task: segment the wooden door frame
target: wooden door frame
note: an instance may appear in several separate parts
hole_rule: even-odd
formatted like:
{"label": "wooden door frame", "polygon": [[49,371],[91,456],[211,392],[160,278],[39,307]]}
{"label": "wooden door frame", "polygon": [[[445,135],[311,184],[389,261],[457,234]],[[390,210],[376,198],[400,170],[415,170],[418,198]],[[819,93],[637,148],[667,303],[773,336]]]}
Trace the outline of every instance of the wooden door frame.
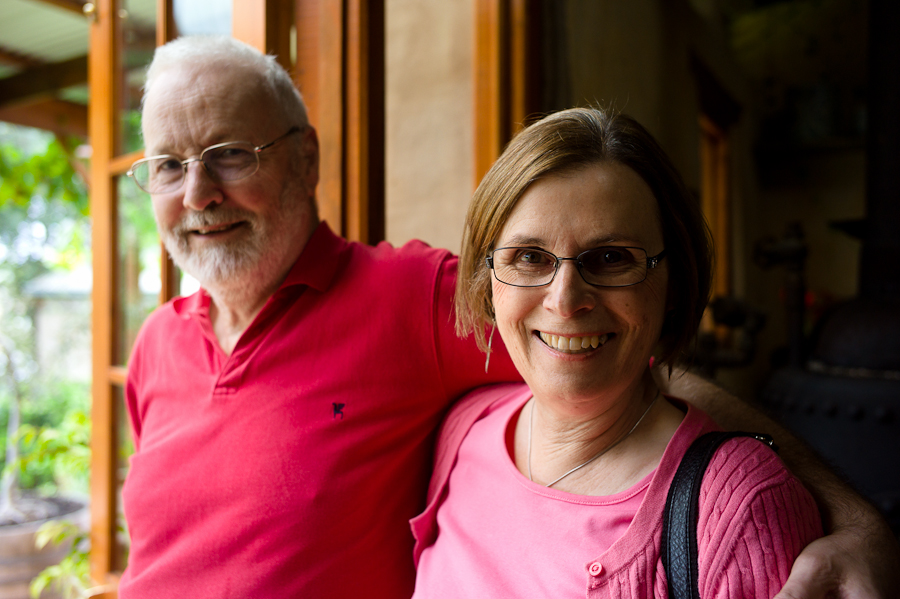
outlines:
{"label": "wooden door frame", "polygon": [[474,103],[474,170],[476,186],[499,156],[507,142],[528,123],[529,118],[539,111],[539,88],[541,77],[540,13],[542,6],[541,0],[475,0],[473,75]]}
{"label": "wooden door frame", "polygon": [[384,0],[296,0],[297,61],[295,79],[308,107],[310,121],[317,129],[320,148],[320,181],[317,195],[320,217],[349,240],[375,244],[385,238],[385,5]]}
{"label": "wooden door frame", "polygon": [[116,305],[117,275],[115,245],[117,237],[117,212],[116,189],[111,171],[116,135],[116,100],[115,89],[117,53],[115,49],[115,0],[95,0],[96,16],[90,28],[89,83],[91,94],[88,110],[89,135],[92,147],[91,170],[92,257],[93,271],[92,306],[92,394],[91,493],[91,575],[95,582],[102,584],[109,581],[109,574],[115,570],[117,496],[118,406],[115,400],[114,385],[120,384],[121,373],[113,370],[115,334],[118,328]]}

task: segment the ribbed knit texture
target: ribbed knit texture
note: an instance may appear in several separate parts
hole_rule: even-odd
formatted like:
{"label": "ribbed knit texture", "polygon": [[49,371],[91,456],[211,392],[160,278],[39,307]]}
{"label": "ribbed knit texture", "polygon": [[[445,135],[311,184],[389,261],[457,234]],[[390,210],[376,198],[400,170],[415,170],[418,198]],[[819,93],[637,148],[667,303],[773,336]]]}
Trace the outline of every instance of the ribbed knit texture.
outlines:
{"label": "ribbed knit texture", "polygon": [[[698,527],[699,589],[702,599],[772,598],[779,592],[787,578],[795,558],[808,543],[822,535],[818,511],[812,498],[799,481],[788,472],[776,454],[754,439],[738,438],[724,443],[708,466],[701,489]],[[653,530],[653,542],[599,586],[588,591],[589,598],[643,599],[667,597],[666,578],[659,557],[661,524]]]}

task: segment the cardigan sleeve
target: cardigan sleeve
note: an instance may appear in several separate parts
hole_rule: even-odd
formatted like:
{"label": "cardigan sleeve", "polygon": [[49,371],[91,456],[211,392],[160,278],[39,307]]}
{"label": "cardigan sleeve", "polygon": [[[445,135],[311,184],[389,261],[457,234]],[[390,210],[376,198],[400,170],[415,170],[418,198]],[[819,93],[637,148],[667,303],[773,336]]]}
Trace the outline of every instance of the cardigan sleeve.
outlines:
{"label": "cardigan sleeve", "polygon": [[729,441],[721,447],[707,470],[701,490],[698,529],[699,594],[706,599],[772,598],[780,591],[790,572],[793,562],[805,546],[823,534],[819,512],[811,495],[787,469],[774,452],[754,439],[740,438]]}

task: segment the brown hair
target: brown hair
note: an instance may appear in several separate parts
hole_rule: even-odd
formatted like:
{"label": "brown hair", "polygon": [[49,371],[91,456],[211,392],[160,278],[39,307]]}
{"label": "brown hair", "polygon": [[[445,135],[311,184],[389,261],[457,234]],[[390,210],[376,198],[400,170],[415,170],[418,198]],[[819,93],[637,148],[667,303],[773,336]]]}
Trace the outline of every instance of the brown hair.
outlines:
{"label": "brown hair", "polygon": [[456,330],[461,337],[473,333],[480,349],[487,351],[486,326],[493,321],[490,272],[485,260],[520,197],[533,182],[548,175],[571,171],[597,163],[614,162],[630,167],[647,183],[656,198],[668,265],[668,310],[659,342],[659,361],[671,364],[693,338],[709,298],[713,253],[709,230],[696,199],[686,188],[681,177],[655,139],[633,118],[595,108],[574,108],[552,114],[524,129],[512,140],[481,182],[468,209],[460,259],[456,299]]}

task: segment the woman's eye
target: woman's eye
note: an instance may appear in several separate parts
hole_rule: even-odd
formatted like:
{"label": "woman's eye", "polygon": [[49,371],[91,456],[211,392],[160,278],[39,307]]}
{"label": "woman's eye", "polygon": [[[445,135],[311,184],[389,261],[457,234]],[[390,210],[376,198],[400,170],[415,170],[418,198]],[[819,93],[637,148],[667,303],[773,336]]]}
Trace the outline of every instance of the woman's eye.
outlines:
{"label": "woman's eye", "polygon": [[520,255],[518,261],[527,264],[533,265],[546,263],[547,259],[546,255],[540,252],[532,251],[523,251]]}
{"label": "woman's eye", "polygon": [[625,252],[618,250],[608,250],[603,253],[602,258],[603,262],[607,264],[618,264],[624,261],[627,261],[626,254]]}

